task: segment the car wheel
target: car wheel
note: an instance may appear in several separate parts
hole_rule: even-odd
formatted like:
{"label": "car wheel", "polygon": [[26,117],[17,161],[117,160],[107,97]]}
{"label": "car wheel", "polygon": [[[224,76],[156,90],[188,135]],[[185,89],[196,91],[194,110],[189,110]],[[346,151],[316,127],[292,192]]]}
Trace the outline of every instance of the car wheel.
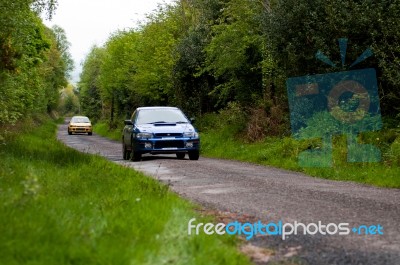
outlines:
{"label": "car wheel", "polygon": [[130,152],[126,150],[126,147],[124,143],[121,145],[123,146],[122,150],[123,154],[123,158],[124,160],[128,160],[130,157]]}
{"label": "car wheel", "polygon": [[68,134],[71,135],[72,135],[72,132],[68,130]]}
{"label": "car wheel", "polygon": [[88,135],[92,135],[92,132],[88,132]]}
{"label": "car wheel", "polygon": [[132,151],[130,153],[130,157],[131,161],[140,161],[142,157],[142,154],[140,152],[134,151],[135,149],[132,143],[133,141],[132,139],[131,144],[131,149]]}
{"label": "car wheel", "polygon": [[199,151],[197,150],[193,151],[189,151],[188,153],[190,161],[191,160],[198,160],[199,158]]}
{"label": "car wheel", "polygon": [[184,159],[185,157],[185,153],[176,153],[177,158],[180,159]]}
{"label": "car wheel", "polygon": [[136,162],[141,160],[142,156],[143,155],[139,152],[132,151],[131,154],[131,160]]}

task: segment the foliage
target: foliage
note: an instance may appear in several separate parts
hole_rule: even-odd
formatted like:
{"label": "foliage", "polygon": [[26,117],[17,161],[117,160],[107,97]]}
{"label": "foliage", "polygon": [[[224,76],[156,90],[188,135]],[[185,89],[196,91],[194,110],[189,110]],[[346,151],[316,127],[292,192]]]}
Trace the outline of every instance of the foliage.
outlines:
{"label": "foliage", "polygon": [[77,90],[73,85],[69,84],[68,86],[61,90],[60,102],[57,109],[61,114],[66,115],[73,115],[79,113],[80,108],[79,101],[79,94]]}
{"label": "foliage", "polygon": [[[285,74],[282,78],[312,74],[341,71],[347,69],[367,48],[371,47],[375,55],[351,69],[371,67],[377,69],[381,100],[381,107],[385,116],[395,116],[399,113],[398,106],[394,102],[399,99],[400,69],[399,57],[400,53],[400,35],[398,31],[393,25],[400,22],[400,1],[373,1],[319,0],[314,1],[300,0],[271,1],[271,11],[266,15],[265,28],[268,33],[268,43],[274,59]],[[345,65],[341,67],[341,59],[337,42],[338,38],[348,38],[348,47]],[[315,53],[320,50],[339,67],[332,68],[315,59]]]}
{"label": "foliage", "polygon": [[141,36],[138,42],[138,51],[135,55],[137,59],[137,72],[134,78],[135,85],[137,92],[143,99],[142,105],[166,105],[170,101],[168,97],[173,97],[172,70],[175,61],[174,54],[174,50],[177,34],[175,21],[169,18],[171,12],[170,8],[161,9],[154,15],[149,17],[149,21],[140,31]]}
{"label": "foliage", "polygon": [[122,133],[123,128],[121,128],[122,126],[121,124],[120,127],[110,129],[107,123],[105,122],[97,122],[93,127],[93,131],[97,134],[101,136],[106,137],[113,140],[118,141],[122,140],[121,139]]}
{"label": "foliage", "polygon": [[175,89],[174,96],[174,103],[182,108],[192,115],[197,115],[214,110],[218,98],[209,94],[215,85],[215,79],[209,71],[205,67],[206,53],[205,49],[209,45],[212,36],[211,34],[212,28],[221,13],[222,3],[217,0],[201,0],[197,1],[180,1],[175,11],[175,16],[182,36],[178,40],[175,48],[177,57],[173,69],[173,80]]}
{"label": "foliage", "polygon": [[399,135],[393,143],[392,143],[390,147],[390,151],[388,153],[389,156],[391,161],[394,165],[400,166],[400,137]]}
{"label": "foliage", "polygon": [[80,81],[78,87],[80,94],[80,104],[83,112],[88,116],[94,121],[98,120],[102,116],[103,106],[103,101],[101,97],[100,83],[99,79],[100,75],[100,71],[104,54],[104,49],[96,47],[92,48],[83,65],[83,70],[80,76]]}
{"label": "foliage", "polygon": [[[398,1],[359,1],[331,0],[327,1],[289,0],[260,1],[248,0],[181,0],[169,5],[164,5],[154,12],[137,28],[114,33],[102,49],[104,54],[99,63],[99,70],[93,79],[99,79],[98,88],[100,98],[95,108],[97,117],[105,118],[113,128],[117,116],[120,120],[129,115],[135,107],[146,105],[177,105],[191,115],[199,116],[227,108],[231,102],[238,103],[247,116],[246,137],[251,140],[260,140],[267,136],[282,135],[288,133],[289,110],[287,101],[286,80],[290,77],[348,70],[351,64],[370,46],[375,55],[355,66],[354,69],[371,67],[377,70],[382,112],[385,120],[396,120],[399,116],[398,106],[400,78],[399,50],[400,36],[394,25],[399,22],[400,5]],[[337,38],[348,38],[348,44],[346,61],[342,67]],[[336,68],[329,67],[316,59],[315,54],[319,49],[336,64]],[[83,75],[82,88],[86,82]]]}
{"label": "foliage", "polygon": [[63,64],[64,64],[64,69],[65,75],[69,77],[69,73],[73,70],[74,64],[72,57],[69,51],[70,45],[71,45],[67,38],[66,34],[64,29],[59,26],[55,25],[52,28],[52,32],[55,39],[56,48],[59,52],[61,56]]}
{"label": "foliage", "polygon": [[256,104],[258,98],[262,97],[262,59],[263,37],[260,19],[260,14],[262,11],[257,1],[249,0],[243,1],[233,0],[225,3],[223,11],[216,24],[212,28],[213,37],[205,49],[207,54],[206,61],[206,67],[213,75],[217,79],[217,84],[211,93],[216,95],[220,101],[225,104],[231,100],[235,100],[244,105]]}
{"label": "foliage", "polygon": [[136,40],[138,37],[136,33],[122,32],[118,32],[109,39],[104,50],[104,60],[102,60],[100,68],[101,73],[99,83],[100,94],[104,104],[112,108],[111,113],[115,109],[118,117],[130,112],[131,106],[135,101],[134,93],[133,92],[135,88],[133,81],[133,77],[137,69],[135,61],[132,55],[137,53]]}
{"label": "foliage", "polygon": [[28,117],[34,113],[50,112],[58,106],[59,90],[67,84],[68,64],[67,60],[68,46],[64,47],[63,51],[60,50],[60,44],[57,40],[56,36],[67,38],[60,27],[58,32],[46,28],[39,17],[39,12],[47,12],[48,16],[52,14],[57,3],[53,0],[46,1],[42,0],[18,0],[10,2],[1,1],[0,6],[0,85],[1,89],[0,100],[0,125],[13,124],[22,117]]}
{"label": "foliage", "polygon": [[239,104],[235,102],[230,102],[226,108],[220,110],[218,114],[207,114],[203,116],[197,122],[196,120],[196,125],[201,132],[205,131],[204,132],[212,130],[218,130],[222,132],[226,137],[242,137],[246,124],[248,117],[246,113],[243,109]]}
{"label": "foliage", "polygon": [[[398,134],[390,130],[386,130],[379,132],[362,133],[360,142],[366,144],[372,144],[378,147],[382,153],[382,163],[347,163],[347,141],[346,137],[334,137],[333,144],[333,167],[321,168],[323,167],[315,167],[303,168],[299,166],[298,159],[300,152],[304,151],[311,148],[321,148],[322,144],[320,139],[295,140],[293,137],[269,137],[255,143],[248,143],[237,137],[232,137],[232,134],[224,128],[203,130],[201,133],[202,147],[202,156],[227,159],[233,159],[257,164],[277,167],[305,173],[309,175],[333,180],[346,181],[353,181],[366,184],[383,187],[400,188],[400,159],[400,143]],[[397,140],[393,141],[393,134],[395,140],[397,135]],[[213,119],[221,118],[217,116]],[[200,123],[205,122],[200,119]],[[208,122],[211,120],[207,117]]]}

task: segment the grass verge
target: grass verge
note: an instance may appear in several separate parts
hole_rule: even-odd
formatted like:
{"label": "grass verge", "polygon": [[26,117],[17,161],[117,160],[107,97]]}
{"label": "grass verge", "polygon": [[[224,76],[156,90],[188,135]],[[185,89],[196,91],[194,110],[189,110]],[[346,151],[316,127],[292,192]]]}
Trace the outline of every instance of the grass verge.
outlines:
{"label": "grass verge", "polygon": [[[217,158],[230,159],[286,169],[305,173],[312,176],[333,180],[344,181],[352,181],[381,187],[400,188],[400,135],[398,130],[388,129],[376,132],[363,133],[361,142],[375,145],[380,149],[382,156],[382,161],[379,163],[351,163],[347,162],[347,144],[344,136],[334,138],[333,144],[333,160],[332,167],[312,167],[304,168],[299,166],[298,161],[299,153],[309,148],[321,148],[321,142],[315,139],[302,141],[296,140],[290,137],[268,137],[261,141],[253,143],[246,142],[234,135],[238,130],[236,125],[225,124],[217,126],[212,125],[217,124],[216,120],[222,119],[217,115],[209,115],[199,121],[199,126],[202,130],[201,134],[201,154],[208,157]],[[103,136],[116,140],[120,140],[121,129],[109,130],[107,124],[102,122],[95,125],[95,132]],[[210,117],[215,120],[208,120]]]}
{"label": "grass verge", "polygon": [[55,140],[56,124],[49,122],[39,127],[23,133],[8,135],[0,145],[0,264],[197,264],[249,264],[248,258],[238,253],[235,238],[220,236],[187,236],[187,221],[193,217],[201,218],[194,211],[194,206],[168,191],[168,187],[133,170],[116,165],[100,157],[80,153],[67,147]]}
{"label": "grass verge", "polygon": [[105,122],[100,122],[97,122],[93,127],[94,132],[101,136],[118,141],[121,141],[122,133],[122,129],[120,128],[110,130],[108,124]]}
{"label": "grass verge", "polygon": [[400,188],[400,137],[391,144],[387,144],[384,140],[378,138],[383,136],[386,132],[379,132],[369,133],[367,138],[374,139],[367,141],[381,147],[382,155],[382,162],[378,163],[347,163],[347,149],[345,137],[337,137],[334,139],[333,154],[333,162],[332,167],[311,167],[303,168],[298,165],[298,159],[299,153],[310,147],[317,148],[321,145],[316,141],[298,141],[290,137],[278,138],[279,137],[267,138],[261,142],[251,143],[246,143],[234,137],[226,130],[218,130],[201,133],[202,149],[202,155],[218,158],[232,159],[264,165],[272,166],[295,171],[303,172],[309,175],[332,180],[351,181],[383,187]]}

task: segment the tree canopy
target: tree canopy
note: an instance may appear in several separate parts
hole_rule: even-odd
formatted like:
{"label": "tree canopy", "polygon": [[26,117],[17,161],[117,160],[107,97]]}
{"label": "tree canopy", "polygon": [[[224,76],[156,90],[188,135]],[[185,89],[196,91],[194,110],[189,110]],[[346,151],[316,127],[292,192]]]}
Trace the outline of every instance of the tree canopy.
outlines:
{"label": "tree canopy", "polygon": [[73,66],[72,60],[68,51],[69,45],[64,30],[59,27],[47,28],[38,15],[42,12],[46,12],[47,16],[51,17],[57,4],[55,0],[17,0],[11,2],[1,1],[0,6],[0,81],[1,86],[0,101],[0,124],[15,123],[19,118],[29,116],[34,113],[49,112],[57,108],[59,96],[59,89],[67,85],[67,77]]}
{"label": "tree canopy", "polygon": [[[250,115],[257,113],[267,121],[276,120],[270,124],[288,123],[288,110],[286,80],[291,77],[348,70],[350,65],[364,50],[371,48],[374,56],[357,65],[354,69],[375,68],[377,73],[382,112],[385,117],[399,118],[399,101],[400,65],[399,57],[400,47],[399,32],[395,25],[400,24],[400,1],[356,1],[334,0],[324,1],[284,0],[179,0],[170,5],[164,5],[154,12],[137,28],[113,33],[103,47],[94,47],[86,60],[79,85],[83,110],[97,118],[108,118],[111,126],[115,120],[131,113],[136,107],[146,105],[177,105],[192,115],[199,115],[233,106],[237,106]],[[348,38],[347,61],[342,68],[338,38]],[[319,50],[340,67],[333,68],[318,61],[315,56]],[[13,68],[12,60],[3,60],[3,67]],[[35,47],[41,47],[39,42]]]}

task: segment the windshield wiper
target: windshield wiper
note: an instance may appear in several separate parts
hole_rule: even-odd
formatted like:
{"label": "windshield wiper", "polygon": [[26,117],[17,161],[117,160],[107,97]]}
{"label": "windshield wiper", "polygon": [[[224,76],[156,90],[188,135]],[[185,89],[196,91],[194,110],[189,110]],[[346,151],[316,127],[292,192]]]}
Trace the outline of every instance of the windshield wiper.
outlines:
{"label": "windshield wiper", "polygon": [[163,124],[165,123],[172,124],[184,124],[188,123],[187,121],[183,121],[171,122],[162,121],[159,121],[155,122],[151,122],[146,124],[161,124],[159,123]]}
{"label": "windshield wiper", "polygon": [[158,121],[156,122],[151,122],[146,124],[153,124],[164,123],[168,123],[164,121]]}

